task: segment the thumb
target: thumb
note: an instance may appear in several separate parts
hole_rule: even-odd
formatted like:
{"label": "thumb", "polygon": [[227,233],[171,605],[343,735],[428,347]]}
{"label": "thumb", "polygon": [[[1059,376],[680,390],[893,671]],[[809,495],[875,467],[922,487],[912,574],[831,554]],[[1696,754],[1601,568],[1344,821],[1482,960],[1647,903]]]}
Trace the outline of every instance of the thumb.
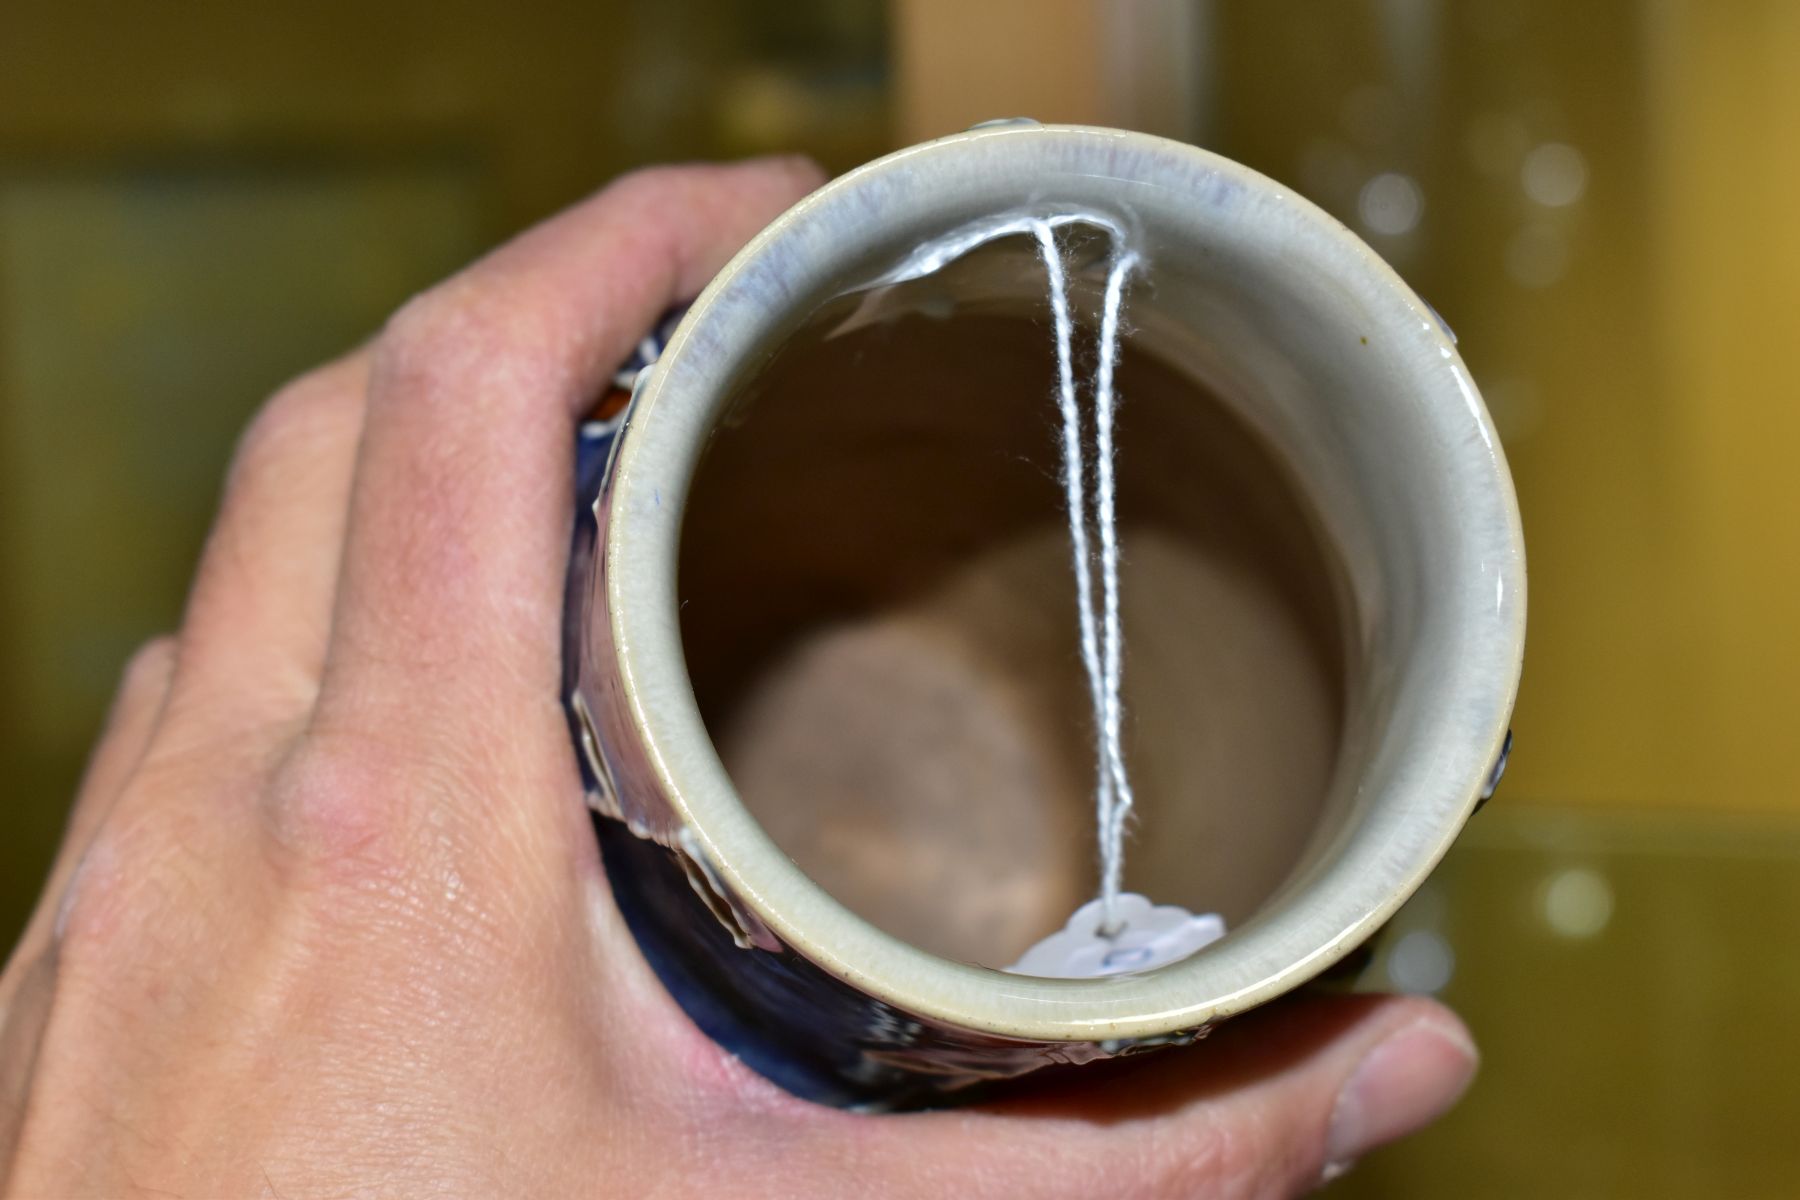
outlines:
{"label": "thumb", "polygon": [[1305,1191],[1340,1173],[1367,1151],[1428,1125],[1454,1105],[1473,1077],[1478,1056],[1467,1030],[1450,1010],[1423,998],[1366,996],[1293,998],[1231,1022],[1194,1048],[1060,1071],[1056,1079],[1035,1079],[976,1113],[931,1112],[916,1119],[932,1126],[930,1152],[911,1147],[914,1170],[949,1171],[961,1181],[960,1194],[983,1196],[1285,1196]]}

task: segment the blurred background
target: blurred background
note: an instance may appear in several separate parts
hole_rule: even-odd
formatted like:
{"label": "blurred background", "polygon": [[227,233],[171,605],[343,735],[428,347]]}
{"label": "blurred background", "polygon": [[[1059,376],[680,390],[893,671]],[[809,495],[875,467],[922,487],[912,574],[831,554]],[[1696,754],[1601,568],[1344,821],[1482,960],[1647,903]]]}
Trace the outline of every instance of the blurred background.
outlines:
{"label": "blurred background", "polygon": [[783,0],[558,0],[152,5],[71,1],[0,5],[0,671],[0,944],[21,927],[122,663],[135,645],[174,624],[235,433],[282,380],[362,338],[411,292],[623,169],[653,161],[802,149],[838,171],[900,145],[1006,115],[1129,126],[1193,141],[1248,163],[1323,205],[1374,244],[1453,325],[1502,432],[1521,496],[1531,561],[1531,636],[1511,775],[1445,865],[1402,915],[1366,982],[1440,994],[1466,1014],[1487,1054],[1478,1087],[1442,1126],[1371,1159],[1330,1191],[1339,1196],[1787,1196],[1800,1180],[1800,944],[1800,627],[1800,372],[1800,0],[1244,0]]}

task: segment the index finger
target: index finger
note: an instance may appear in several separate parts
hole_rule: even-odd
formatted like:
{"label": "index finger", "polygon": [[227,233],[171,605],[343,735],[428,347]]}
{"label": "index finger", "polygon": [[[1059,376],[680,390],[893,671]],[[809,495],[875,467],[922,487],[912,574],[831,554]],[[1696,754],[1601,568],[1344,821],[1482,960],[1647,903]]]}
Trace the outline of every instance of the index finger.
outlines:
{"label": "index finger", "polygon": [[805,160],[779,159],[724,166],[658,168],[626,177],[406,305],[377,342],[327,659],[313,728],[376,729],[385,740],[421,739],[455,745],[461,758],[494,737],[497,713],[553,710],[559,671],[559,621],[571,509],[573,434],[579,416],[641,335],[672,302],[694,294],[750,236],[823,179]]}

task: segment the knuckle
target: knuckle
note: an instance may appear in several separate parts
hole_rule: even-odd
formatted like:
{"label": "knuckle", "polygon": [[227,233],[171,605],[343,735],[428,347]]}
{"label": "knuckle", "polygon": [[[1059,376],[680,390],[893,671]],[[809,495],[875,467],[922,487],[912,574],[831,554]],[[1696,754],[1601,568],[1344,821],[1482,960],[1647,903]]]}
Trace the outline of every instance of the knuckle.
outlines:
{"label": "knuckle", "polygon": [[344,422],[353,417],[357,394],[346,374],[346,363],[338,361],[294,379],[276,391],[257,412],[241,436],[233,458],[228,490],[248,471],[279,457],[340,433]]}
{"label": "knuckle", "polygon": [[808,191],[821,187],[830,180],[830,174],[820,162],[808,154],[799,153],[785,156],[780,161],[780,167],[790,175],[801,190]]}
{"label": "knuckle", "polygon": [[603,190],[615,198],[626,202],[641,203],[658,201],[673,193],[685,190],[718,168],[700,164],[660,164],[637,168],[614,178]]}
{"label": "knuckle", "polygon": [[374,740],[336,736],[304,745],[279,774],[269,793],[273,870],[289,894],[304,898],[320,932],[346,943],[373,930],[406,930],[413,944],[434,946],[448,953],[486,955],[503,942],[521,945],[519,917],[528,891],[518,873],[494,857],[478,829],[455,817],[457,779]]}
{"label": "knuckle", "polygon": [[390,881],[404,874],[411,831],[418,826],[416,766],[375,739],[361,736],[338,735],[328,739],[313,738],[301,744],[273,780],[268,797],[268,816],[277,846],[302,875],[340,883],[365,884]]}
{"label": "knuckle", "polygon": [[[458,275],[408,301],[388,321],[376,346],[376,377],[385,385],[378,390],[385,402],[408,398],[464,406],[471,396],[488,402],[530,390],[532,369],[556,362],[553,333],[535,305],[519,302],[504,277],[494,278],[495,272],[477,268]],[[524,383],[523,390],[499,385]]]}
{"label": "knuckle", "polygon": [[122,703],[128,703],[143,698],[160,696],[166,689],[175,667],[177,652],[177,641],[174,636],[164,634],[146,641],[131,653],[122,671],[119,693]]}
{"label": "knuckle", "polygon": [[128,895],[128,882],[117,865],[121,860],[115,840],[104,828],[83,855],[60,900],[55,929],[60,963],[65,970],[71,962],[78,962],[90,946],[106,944],[115,936],[132,910]]}
{"label": "knuckle", "polygon": [[661,204],[673,198],[692,197],[704,192],[720,192],[741,197],[749,184],[751,191],[772,199],[782,195],[798,196],[822,184],[828,176],[811,158],[793,154],[725,164],[713,163],[664,164],[640,168],[618,177],[604,190],[627,204]]}
{"label": "knuckle", "polygon": [[91,955],[102,962],[122,949],[134,951],[143,948],[148,936],[159,938],[190,908],[181,897],[192,877],[184,861],[190,857],[189,840],[176,824],[165,820],[147,819],[144,811],[120,798],[126,814],[104,822],[82,857],[62,898],[56,929],[63,966],[78,965]]}
{"label": "knuckle", "polygon": [[662,230],[670,236],[670,251],[680,258],[690,254],[691,230],[684,232],[671,227],[671,214],[677,215],[674,224],[697,225],[718,250],[734,249],[766,221],[824,183],[828,176],[808,158],[794,155],[723,164],[691,164],[646,168],[620,178],[605,191],[607,203],[618,205],[626,219],[636,219],[645,230]]}
{"label": "knuckle", "polygon": [[384,362],[404,361],[413,357],[435,358],[485,327],[492,314],[483,289],[472,282],[466,272],[454,276],[412,297],[390,316],[381,333],[377,349]]}

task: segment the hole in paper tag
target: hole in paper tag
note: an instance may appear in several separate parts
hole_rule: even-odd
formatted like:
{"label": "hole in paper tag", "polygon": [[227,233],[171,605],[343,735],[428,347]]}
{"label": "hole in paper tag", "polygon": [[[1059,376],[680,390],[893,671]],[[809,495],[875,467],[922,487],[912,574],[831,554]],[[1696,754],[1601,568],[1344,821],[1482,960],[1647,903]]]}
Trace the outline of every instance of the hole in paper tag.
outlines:
{"label": "hole in paper tag", "polygon": [[1225,935],[1223,918],[1213,913],[1195,915],[1176,905],[1154,906],[1144,895],[1123,892],[1116,898],[1114,914],[1119,929],[1110,937],[1101,932],[1103,902],[1096,898],[1076,910],[1063,929],[1032,946],[1008,971],[1012,973],[1055,978],[1091,978],[1152,969],[1182,959]]}

